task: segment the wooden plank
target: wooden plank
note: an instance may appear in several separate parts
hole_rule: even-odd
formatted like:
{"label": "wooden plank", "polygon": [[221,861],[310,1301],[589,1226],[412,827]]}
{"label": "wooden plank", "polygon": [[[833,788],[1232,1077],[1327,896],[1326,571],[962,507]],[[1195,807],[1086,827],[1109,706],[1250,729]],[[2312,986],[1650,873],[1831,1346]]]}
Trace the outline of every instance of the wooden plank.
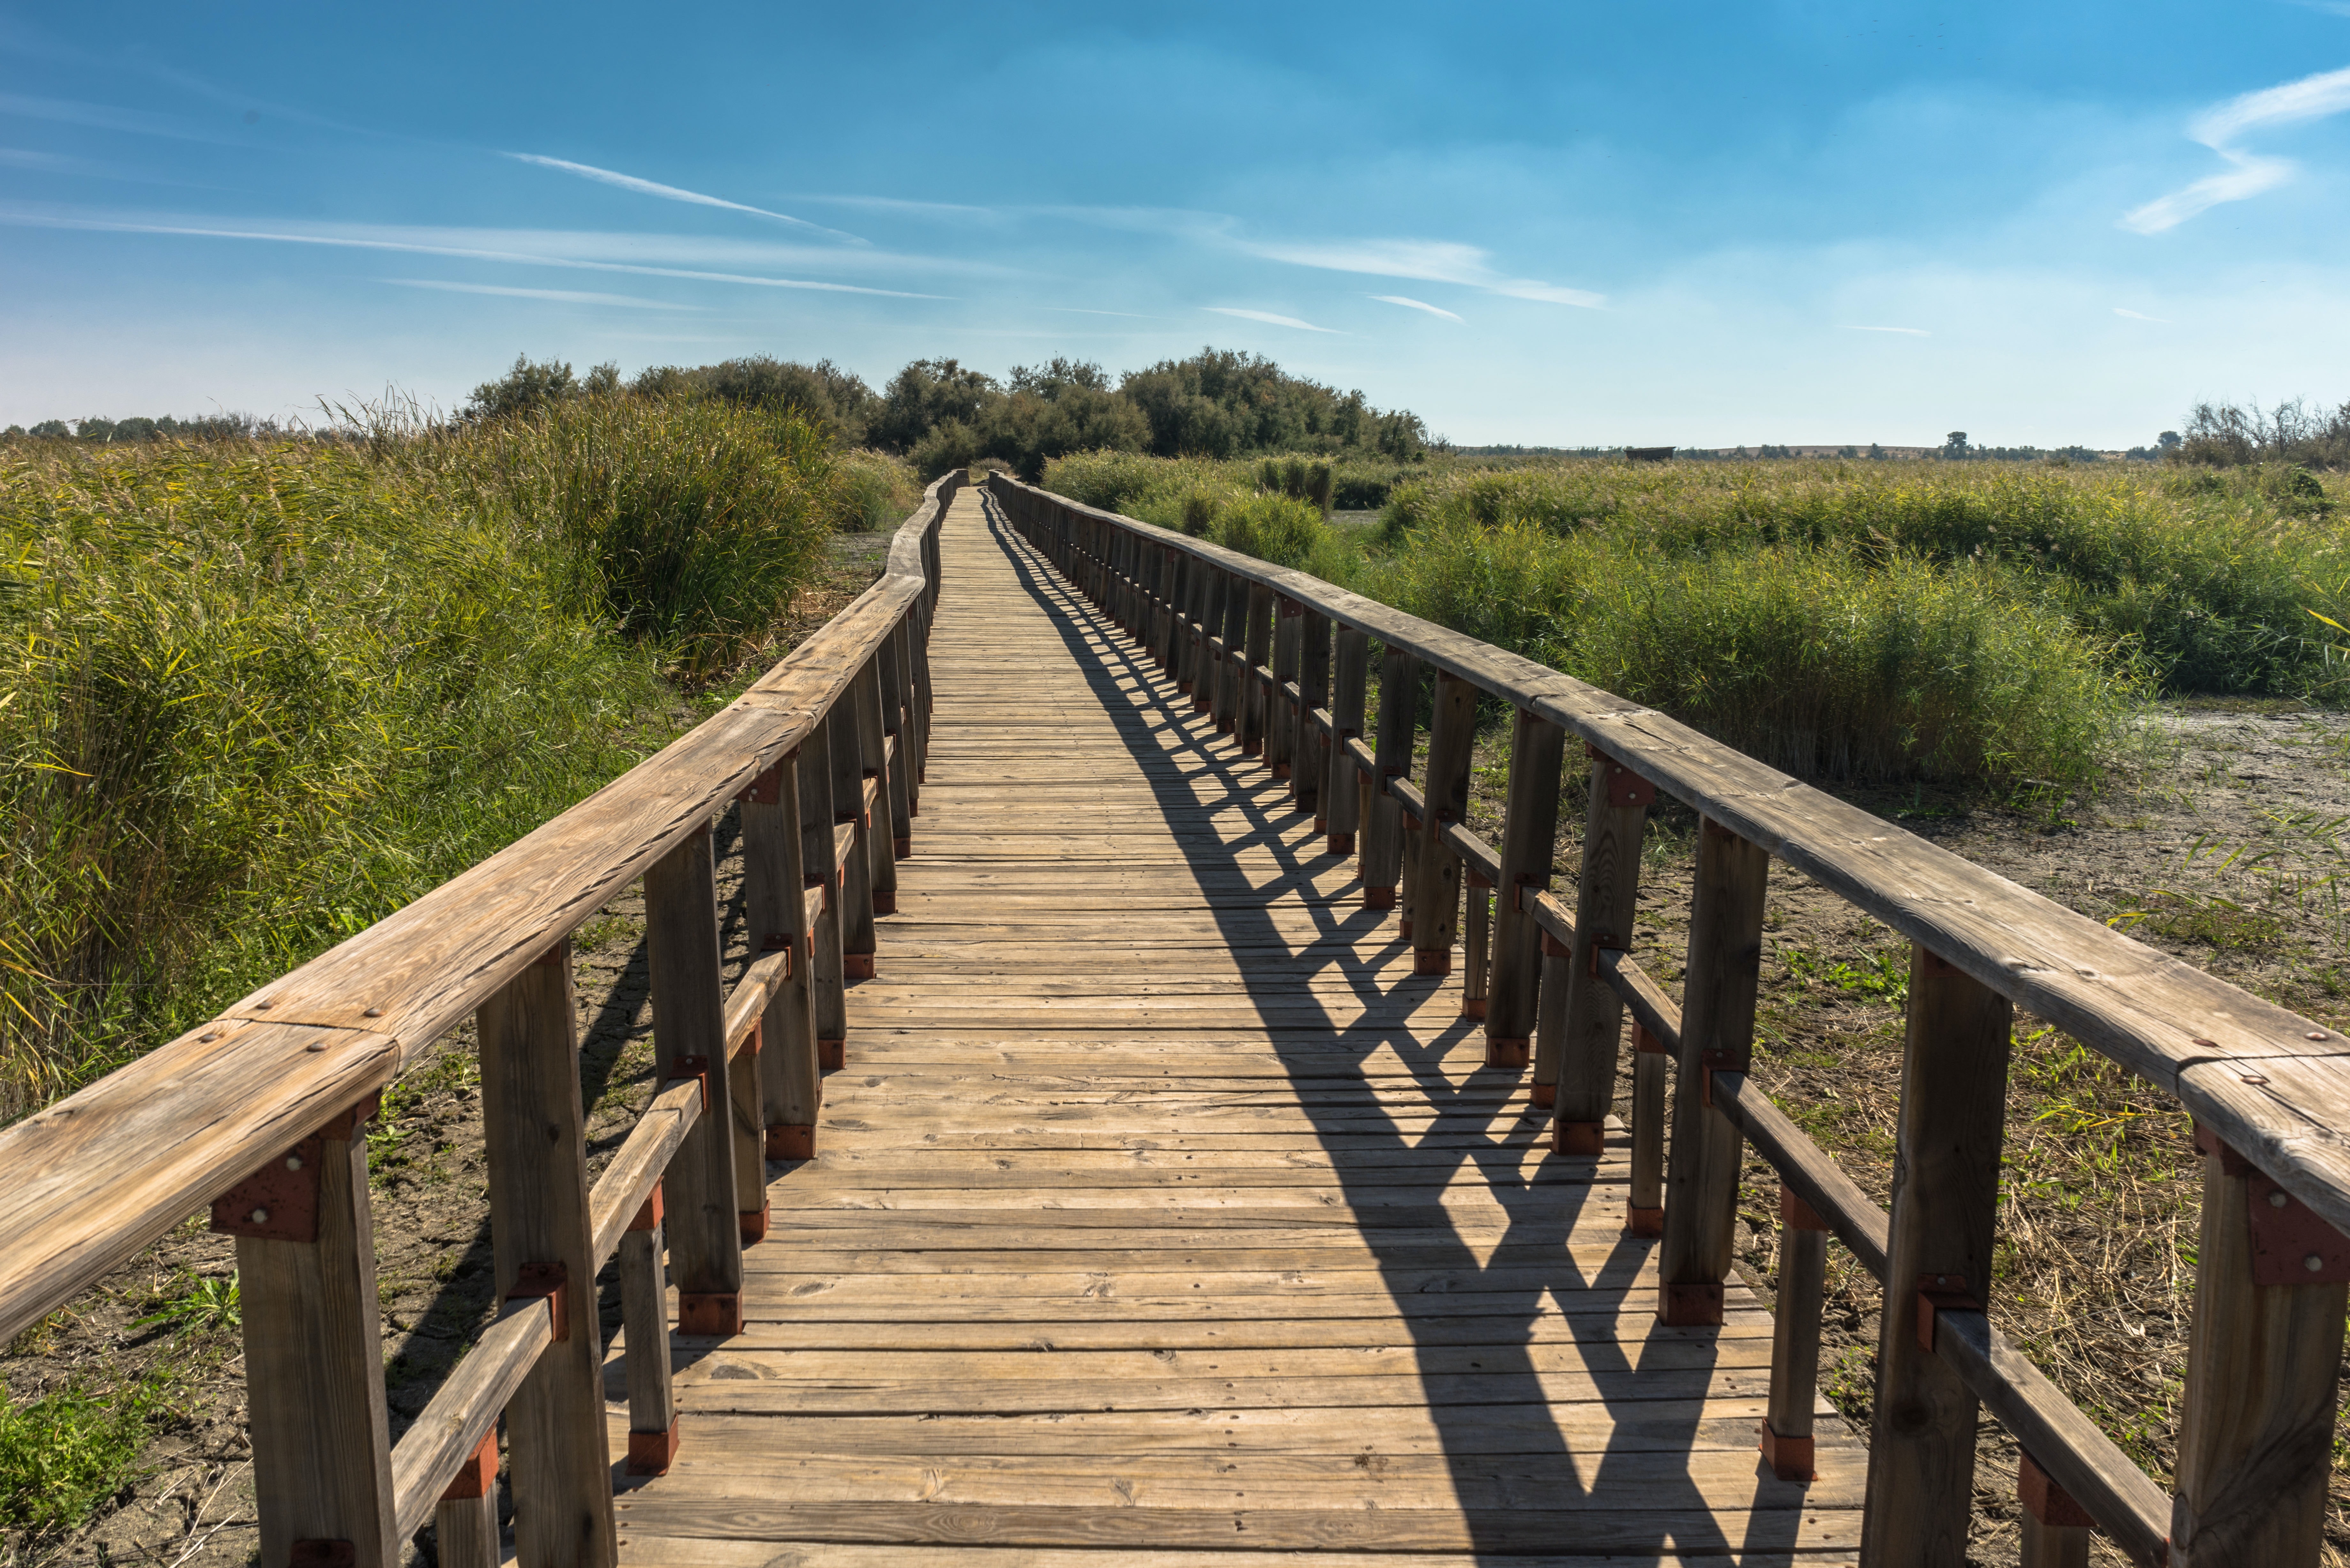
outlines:
{"label": "wooden plank", "polygon": [[437,1501],[495,1426],[502,1411],[554,1340],[552,1305],[549,1298],[531,1297],[509,1302],[458,1362],[390,1454],[397,1537],[404,1542],[433,1517]]}
{"label": "wooden plank", "polygon": [[245,1366],[247,1417],[263,1561],[289,1562],[296,1541],[350,1542],[358,1568],[394,1568],[400,1560],[390,1448],[363,1120],[345,1123],[278,1159],[316,1158],[319,1174],[315,1240],[302,1241],[239,1234],[235,1241]]}
{"label": "wooden plank", "polygon": [[685,840],[646,876],[646,939],[651,983],[655,1036],[669,1076],[710,1075],[704,1112],[693,1121],[664,1179],[672,1278],[684,1295],[686,1318],[697,1324],[738,1322],[743,1256],[733,1144],[735,1128],[723,1074],[723,983],[710,834],[706,830]]}
{"label": "wooden plank", "polygon": [[1863,1551],[1890,1560],[1964,1568],[1971,1523],[1978,1400],[1965,1380],[1925,1342],[1936,1300],[1969,1301],[1979,1311],[1991,1288],[2012,1012],[2006,999],[1918,947],[1910,967],[1907,1036],[1871,1448],[1868,1520]]}
{"label": "wooden plank", "polygon": [[611,1256],[629,1223],[658,1185],[694,1119],[701,1115],[703,1090],[701,1079],[666,1082],[604,1168],[589,1196],[590,1220],[597,1267]]}
{"label": "wooden plank", "polygon": [[1541,971],[1538,934],[1521,901],[1548,887],[1555,846],[1564,731],[1545,721],[1516,709],[1513,721],[1503,846],[1494,883],[1495,919],[1486,1025],[1489,1061],[1498,1066],[1520,1067],[1530,1063]]}
{"label": "wooden plank", "polygon": [[1625,789],[1626,771],[1609,758],[1593,757],[1588,769],[1588,797],[1575,915],[1565,934],[1565,995],[1558,1000],[1554,1035],[1542,1041],[1534,1081],[1555,1084],[1558,1147],[1572,1153],[1587,1147],[1592,1124],[1603,1118],[1613,1100],[1620,1053],[1622,1008],[1596,966],[1602,953],[1627,951],[1633,933],[1647,807],[1641,788]]}

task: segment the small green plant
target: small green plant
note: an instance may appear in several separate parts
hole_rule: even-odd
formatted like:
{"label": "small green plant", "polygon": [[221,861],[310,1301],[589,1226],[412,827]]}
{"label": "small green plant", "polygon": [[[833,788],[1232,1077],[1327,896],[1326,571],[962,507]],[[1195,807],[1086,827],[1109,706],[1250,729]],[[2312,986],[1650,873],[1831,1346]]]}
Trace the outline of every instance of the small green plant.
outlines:
{"label": "small green plant", "polygon": [[1825,986],[1869,1002],[1895,1007],[1907,1006],[1909,975],[1907,955],[1896,950],[1882,950],[1864,954],[1858,965],[1840,960],[1833,961],[1804,948],[1787,948],[1781,954],[1791,974],[1804,984]]}
{"label": "small green plant", "polygon": [[40,1539],[80,1526],[132,1478],[142,1445],[165,1400],[164,1376],[152,1372],[129,1386],[93,1391],[78,1384],[21,1405],[0,1394],[0,1526]]}
{"label": "small green plant", "polygon": [[134,1322],[134,1328],[167,1328],[175,1337],[241,1327],[240,1280],[234,1273],[221,1276],[181,1275],[177,1292],[160,1293],[148,1303],[155,1309]]}

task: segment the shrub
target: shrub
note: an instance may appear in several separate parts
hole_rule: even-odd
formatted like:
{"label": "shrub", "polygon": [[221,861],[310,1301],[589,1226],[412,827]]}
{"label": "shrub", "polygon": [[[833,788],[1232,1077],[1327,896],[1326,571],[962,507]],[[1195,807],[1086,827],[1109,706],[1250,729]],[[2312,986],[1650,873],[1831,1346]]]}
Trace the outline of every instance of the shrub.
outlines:
{"label": "shrub", "polygon": [[1226,504],[1215,511],[1206,535],[1215,544],[1284,566],[1304,567],[1327,540],[1328,531],[1318,507],[1278,494],[1260,494]]}
{"label": "shrub", "polygon": [[834,462],[835,498],[827,514],[832,528],[841,532],[871,532],[893,529],[905,520],[920,500],[922,491],[906,464],[884,453],[860,449],[840,453]]}
{"label": "shrub", "polygon": [[160,1381],[151,1376],[126,1388],[116,1386],[96,1396],[75,1386],[20,1406],[0,1392],[0,1527],[42,1538],[80,1526],[130,1478],[142,1443],[161,1401]]}
{"label": "shrub", "polygon": [[1798,777],[1874,783],[1915,779],[2087,784],[2115,754],[2141,690],[2137,675],[2000,567],[1972,563],[1946,568],[1903,553],[1873,559],[1846,545],[1766,545],[1747,553],[1674,556],[1586,535],[1563,539],[1523,523],[1491,529],[1456,521],[1417,535],[1412,550],[1363,568],[1356,587],[1409,611],[1532,657],[1619,695],[1651,704]]}

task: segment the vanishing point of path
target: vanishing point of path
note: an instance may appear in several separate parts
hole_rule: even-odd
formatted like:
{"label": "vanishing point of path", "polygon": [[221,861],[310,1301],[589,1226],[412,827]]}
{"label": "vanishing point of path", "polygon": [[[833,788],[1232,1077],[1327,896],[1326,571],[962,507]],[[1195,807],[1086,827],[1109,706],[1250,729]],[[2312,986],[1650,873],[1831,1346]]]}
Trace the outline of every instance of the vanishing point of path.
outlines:
{"label": "vanishing point of path", "polygon": [[1332,856],[1274,781],[1015,536],[978,490],[961,491],[945,523],[943,587],[931,645],[936,725],[897,915],[881,919],[877,977],[851,990],[847,1068],[829,1075],[816,1161],[770,1167],[774,1231],[747,1255],[743,1335],[677,1342],[682,1449],[674,1469],[619,1499],[622,1562],[639,1567],[1188,1568],[1265,1552],[1312,1568],[1406,1560],[1436,1568],[1492,1562],[1845,1563],[1856,1542],[1866,1451],[1825,1417],[1810,1488],[1776,1481],[1754,1448],[1770,1362],[1771,1316],[1733,1281],[1721,1329],[1659,1328],[1652,1242],[1624,1238],[1627,1158],[1555,1158],[1520,1074],[1483,1068],[1482,1028],[1460,1018],[1458,981],[1417,979],[1391,915],[1362,910],[1351,861]]}

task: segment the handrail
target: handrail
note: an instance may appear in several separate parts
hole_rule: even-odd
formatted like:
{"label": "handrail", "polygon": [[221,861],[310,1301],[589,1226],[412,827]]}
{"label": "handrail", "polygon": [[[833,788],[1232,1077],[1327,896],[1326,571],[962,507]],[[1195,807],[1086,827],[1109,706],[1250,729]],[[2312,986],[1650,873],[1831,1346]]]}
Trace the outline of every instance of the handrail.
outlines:
{"label": "handrail", "polygon": [[0,1167],[12,1183],[12,1200],[0,1215],[0,1337],[12,1336],[153,1241],[259,1163],[385,1085],[561,937],[589,917],[811,732],[882,636],[932,589],[938,526],[954,482],[940,480],[893,542],[889,573],[727,707],[585,800],[465,872],[148,1054],[0,1133]]}
{"label": "handrail", "polygon": [[[1026,537],[1121,624],[1331,832],[1331,851],[1358,850],[1367,908],[1398,908],[1420,974],[1449,972],[1457,939],[1466,949],[1462,1013],[1487,1019],[1487,1064],[1523,1066],[1538,1011],[1534,1105],[1553,1108],[1559,1153],[1598,1155],[1626,1010],[1636,1023],[1629,1234],[1662,1237],[1660,1320],[1720,1322],[1743,1138],[1782,1175],[1781,1305],[1762,1449],[1782,1478],[1810,1478],[1825,1235],[1839,1238],[1887,1288],[1864,1562],[1918,1561],[1964,1537],[1972,1486],[1973,1400],[1994,1411],[2025,1445],[2026,1561],[2077,1557],[2085,1516],[2139,1563],[2317,1562],[2350,1242],[2350,1040],[2130,939],[1638,705],[1318,579],[998,475],[990,488]],[[2175,1504],[1987,1322],[1978,1298],[1989,1286],[2012,1007],[2019,1004],[2179,1097],[2195,1117],[2207,1175],[2197,1313]],[[1774,857],[1904,934],[1913,948],[1902,1127],[1892,1214],[1881,1210],[1746,1078],[1768,863]],[[1688,968],[1689,1017],[1629,957],[1640,834],[1657,788],[1695,807],[1702,820]],[[1488,844],[1464,823],[1476,704],[1463,691],[1498,696],[1516,709],[1503,844]],[[1593,763],[1578,909],[1548,893],[1564,737],[1581,737]],[[1438,676],[1422,781],[1412,783],[1421,666]],[[1376,746],[1363,733],[1367,644],[1385,649]],[[1672,1119],[1672,1204],[1665,1204],[1665,1069],[1683,1076]],[[1933,1385],[1935,1363],[1966,1392]]]}
{"label": "handrail", "polygon": [[[1559,726],[2045,1020],[2173,1094],[2204,1124],[2339,1229],[2350,1231],[2350,1138],[2313,1125],[2287,1096],[2319,1085],[2350,1101],[2350,1039],[2175,959],[1710,738],[1659,711],[1616,697],[1558,671],[1308,576],[1207,542],[1024,485],[997,472],[993,484],[1030,493],[1069,513],[1199,560],[1347,625]],[[2252,1085],[2243,1078],[2282,1069],[2292,1076]]]}
{"label": "handrail", "polygon": [[[390,1563],[402,1538],[435,1519],[444,1563],[497,1561],[495,1425],[506,1411],[518,1541],[525,1557],[609,1562],[614,1536],[593,1279],[617,1249],[629,1336],[629,1469],[665,1469],[678,1447],[663,1293],[663,1251],[685,1332],[740,1332],[741,1248],[765,1235],[764,1158],[810,1156],[822,1067],[841,1050],[843,979],[873,973],[873,916],[894,906],[897,859],[907,852],[930,723],[927,632],[941,580],[940,527],[962,475],[939,479],[895,536],[880,579],[717,714],[571,809],[393,914],[120,1070],[0,1133],[0,1162],[14,1199],[0,1215],[0,1334],[13,1335],[211,1200],[214,1228],[236,1234],[263,1559]],[[468,1015],[478,1019],[493,1234],[504,1309],[396,1446],[389,1443],[363,1136],[378,1091]],[[640,876],[664,1085],[589,1190],[570,974],[569,932]],[[739,801],[751,960],[731,991],[722,983],[712,819]],[[678,1191],[677,1221],[663,1226],[663,1190]]]}

